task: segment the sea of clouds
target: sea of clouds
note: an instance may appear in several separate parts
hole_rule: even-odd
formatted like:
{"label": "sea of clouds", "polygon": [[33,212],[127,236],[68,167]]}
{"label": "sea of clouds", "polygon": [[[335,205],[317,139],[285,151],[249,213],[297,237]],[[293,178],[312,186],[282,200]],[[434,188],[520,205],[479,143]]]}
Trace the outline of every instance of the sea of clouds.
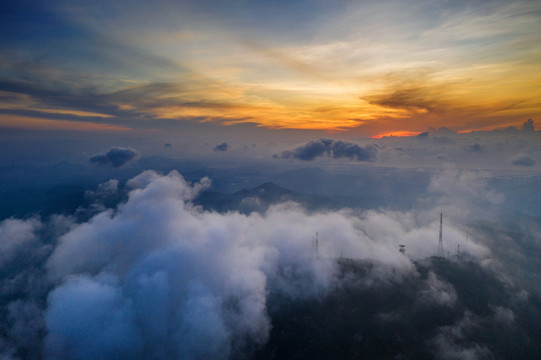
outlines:
{"label": "sea of clouds", "polygon": [[[50,359],[172,359],[226,359],[242,354],[246,347],[266,344],[272,325],[268,310],[268,296],[277,294],[286,299],[301,299],[322,297],[336,286],[338,268],[337,259],[343,257],[368,261],[376,265],[362,282],[365,287],[418,275],[411,259],[420,259],[434,255],[439,227],[439,213],[441,209],[458,220],[474,209],[465,207],[465,200],[479,198],[479,204],[498,203],[502,197],[490,191],[478,173],[449,170],[432,179],[429,191],[433,196],[425,201],[422,208],[406,212],[380,210],[360,211],[345,209],[338,211],[308,213],[297,204],[289,202],[273,205],[265,213],[213,212],[194,205],[193,200],[212,183],[207,177],[191,185],[176,170],[164,175],[148,170],[126,182],[127,198],[113,209],[92,205],[94,213],[88,221],[78,222],[68,216],[53,216],[48,219],[7,219],[0,223],[0,267],[4,280],[0,289],[2,310],[6,313],[0,352],[4,358],[39,357]],[[459,248],[478,261],[489,261],[490,249],[469,239],[462,229],[445,219],[445,242],[447,249]],[[454,288],[431,274],[419,294],[419,302],[452,305],[457,300]],[[112,194],[119,190],[118,183],[114,181],[100,186],[96,192]],[[407,244],[407,257],[397,251],[400,244]],[[315,232],[320,241],[315,249]]]}

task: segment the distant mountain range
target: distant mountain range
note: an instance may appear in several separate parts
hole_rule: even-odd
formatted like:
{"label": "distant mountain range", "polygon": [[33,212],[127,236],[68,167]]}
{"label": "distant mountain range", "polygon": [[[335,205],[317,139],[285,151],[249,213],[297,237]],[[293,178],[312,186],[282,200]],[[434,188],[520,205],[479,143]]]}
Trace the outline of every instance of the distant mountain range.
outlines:
{"label": "distant mountain range", "polygon": [[[243,213],[258,212],[263,212],[274,204],[291,201],[299,204],[309,211],[338,209],[344,206],[341,202],[321,196],[309,194],[298,193],[281,187],[271,182],[268,182],[251,189],[244,189],[230,194],[216,191],[204,191],[194,200],[194,204],[202,206],[206,210],[221,212],[232,211],[239,211]],[[18,217],[25,217],[37,214],[43,216],[57,213],[72,214],[79,208],[89,206],[92,200],[85,196],[86,187],[71,185],[64,185],[45,189],[33,189],[27,188],[9,192],[0,192],[0,220],[13,216]],[[126,191],[122,191],[110,199],[106,199],[105,207],[114,207],[125,198]]]}
{"label": "distant mountain range", "polygon": [[[323,169],[315,167],[295,168],[268,163],[224,164],[205,164],[194,161],[153,156],[140,159],[120,168],[112,168],[82,163],[61,162],[49,164],[31,164],[0,167],[0,220],[11,216],[24,217],[32,214],[71,213],[80,206],[84,206],[86,200],[84,194],[86,190],[95,190],[99,184],[112,179],[118,179],[120,187],[129,179],[150,168],[164,174],[176,169],[189,182],[199,181],[203,176],[212,179],[212,190],[201,194],[196,203],[207,209],[219,211],[238,210],[245,213],[252,211],[263,211],[273,204],[285,201],[295,201],[310,210],[348,207],[366,209],[386,208],[394,210],[408,210],[418,205],[418,200],[426,197],[432,172],[421,170],[360,166],[346,171]],[[517,177],[499,177],[491,178],[490,185],[496,191],[506,196],[501,208],[508,213],[518,212],[541,217],[541,195],[537,190],[541,184],[541,176]]]}
{"label": "distant mountain range", "polygon": [[245,213],[256,211],[265,211],[270,206],[274,204],[290,201],[298,203],[308,210],[337,209],[344,206],[339,202],[322,196],[308,194],[298,193],[281,187],[271,182],[267,182],[253,189],[244,189],[231,194],[209,191],[204,192],[193,202],[208,210],[214,210],[219,212],[235,210]]}

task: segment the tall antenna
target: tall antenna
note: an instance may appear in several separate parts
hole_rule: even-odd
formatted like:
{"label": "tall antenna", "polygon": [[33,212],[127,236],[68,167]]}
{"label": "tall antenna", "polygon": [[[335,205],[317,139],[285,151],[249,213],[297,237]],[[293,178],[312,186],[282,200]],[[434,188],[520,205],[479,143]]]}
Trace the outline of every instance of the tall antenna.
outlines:
{"label": "tall antenna", "polygon": [[443,246],[442,233],[442,212],[440,212],[440,221],[439,238],[438,245],[436,253],[437,258],[438,257],[445,257],[445,254]]}
{"label": "tall antenna", "polygon": [[315,249],[316,257],[319,258],[319,248],[318,250],[319,245],[318,236],[318,232],[316,232],[315,247]]}

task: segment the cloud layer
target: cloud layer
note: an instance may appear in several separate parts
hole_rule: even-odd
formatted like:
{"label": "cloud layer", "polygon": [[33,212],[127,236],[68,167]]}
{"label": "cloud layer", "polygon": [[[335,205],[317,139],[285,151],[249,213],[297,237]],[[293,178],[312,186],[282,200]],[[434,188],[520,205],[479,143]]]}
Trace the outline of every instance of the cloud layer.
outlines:
{"label": "cloud layer", "polygon": [[[77,223],[71,218],[56,217],[47,224],[36,220],[6,220],[0,223],[0,238],[5,255],[0,264],[1,275],[15,264],[19,267],[2,282],[0,292],[7,336],[0,343],[0,356],[43,353],[49,359],[179,358],[188,359],[224,359],[253,356],[253,348],[263,348],[273,335],[273,327],[280,326],[280,317],[288,315],[282,304],[311,305],[306,310],[328,307],[339,328],[348,322],[339,311],[354,309],[365,337],[373,336],[364,330],[380,325],[387,329],[388,324],[406,324],[427,309],[448,320],[430,323],[432,335],[427,344],[438,354],[491,354],[487,346],[473,343],[468,329],[494,320],[513,326],[517,317],[507,290],[502,295],[510,304],[498,299],[486,314],[471,316],[465,311],[478,305],[463,294],[471,290],[452,281],[454,275],[476,271],[472,275],[491,279],[490,290],[504,287],[490,269],[490,250],[467,237],[461,229],[451,224],[449,218],[460,218],[459,209],[501,202],[501,197],[489,189],[481,174],[449,171],[431,180],[429,191],[437,200],[424,202],[424,210],[406,212],[377,210],[358,212],[346,209],[333,212],[308,213],[294,202],[271,206],[266,212],[245,215],[235,212],[218,213],[201,209],[192,202],[211,185],[207,177],[191,185],[176,170],[166,175],[146,171],[126,182],[127,198],[114,209],[101,209],[87,221]],[[459,248],[473,262],[432,265],[424,259],[435,252],[439,221],[434,208],[442,207],[447,215],[444,232],[446,250]],[[98,201],[121,191],[117,181],[111,180],[89,194]],[[402,299],[404,294],[412,309],[388,307],[368,299]],[[317,311],[320,316],[308,317],[317,323],[329,318]],[[398,244],[406,244],[406,257],[398,251]],[[359,296],[357,305],[349,304],[351,294]],[[319,247],[315,247],[315,232],[319,234]],[[347,307],[330,306],[335,300]],[[363,342],[359,334],[356,344]],[[366,308],[373,314],[365,316]]]}
{"label": "cloud layer", "polygon": [[[359,217],[349,211],[308,215],[294,203],[272,206],[264,215],[252,214],[202,212],[190,202],[210,183],[206,179],[191,186],[175,171],[165,176],[147,171],[129,181],[127,185],[131,190],[128,201],[115,212],[107,210],[96,215],[89,221],[75,227],[63,236],[47,264],[49,274],[61,284],[49,295],[49,307],[46,314],[47,326],[46,351],[56,357],[110,357],[116,352],[133,358],[157,353],[166,358],[177,357],[192,359],[212,358],[225,359],[235,354],[247,344],[265,344],[271,325],[267,310],[267,293],[278,294],[293,299],[310,297],[325,293],[332,283],[337,268],[334,261],[341,250],[352,257],[373,261],[379,264],[367,283],[400,277],[416,272],[409,260],[397,251],[397,244],[405,241],[416,256],[430,256],[433,250],[424,243],[436,233],[436,221],[420,227],[413,225],[414,219],[405,214],[369,212]],[[444,303],[453,301],[453,290],[431,277],[423,296]],[[449,247],[458,242],[473,256],[486,256],[487,250],[467,240],[449,225],[445,234]],[[316,230],[320,236],[319,257],[314,254],[313,242]],[[71,306],[77,299],[85,299],[78,307]],[[94,324],[92,332],[85,331],[87,324]]]}
{"label": "cloud layer", "polygon": [[[270,325],[266,310],[266,295],[269,275],[279,283],[276,271],[279,266],[290,266],[302,276],[297,284],[289,284],[287,291],[292,296],[301,296],[305,287],[317,289],[326,287],[333,269],[329,262],[315,263],[311,261],[309,228],[299,225],[289,230],[293,236],[286,242],[278,234],[286,229],[286,216],[298,211],[285,208],[264,219],[257,215],[246,217],[239,214],[220,215],[213,213],[202,213],[190,204],[190,200],[209,183],[203,182],[191,187],[175,172],[165,176],[146,171],[127,184],[133,188],[128,201],[115,215],[107,210],[64,235],[48,263],[50,274],[57,279],[69,279],[50,294],[50,307],[46,315],[48,330],[45,349],[55,357],[93,357],[112,358],[115,351],[133,358],[159,353],[164,358],[178,357],[187,359],[226,358],[246,341],[260,343],[266,340]],[[84,298],[83,306],[69,306],[78,298]],[[85,331],[84,324],[95,324],[93,332]],[[271,223],[279,226],[273,231],[268,227]]]}

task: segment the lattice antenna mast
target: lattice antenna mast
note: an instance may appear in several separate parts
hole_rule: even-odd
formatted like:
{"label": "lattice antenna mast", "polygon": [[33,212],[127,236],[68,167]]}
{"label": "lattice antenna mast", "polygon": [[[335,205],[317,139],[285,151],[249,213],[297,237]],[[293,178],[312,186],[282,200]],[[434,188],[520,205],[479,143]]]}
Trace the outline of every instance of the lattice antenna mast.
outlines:
{"label": "lattice antenna mast", "polygon": [[316,232],[315,247],[316,258],[319,258],[319,247],[318,232]]}
{"label": "lattice antenna mast", "polygon": [[436,253],[437,258],[438,257],[445,257],[444,246],[443,248],[442,231],[442,211],[440,214],[440,221],[439,238],[438,245]]}

